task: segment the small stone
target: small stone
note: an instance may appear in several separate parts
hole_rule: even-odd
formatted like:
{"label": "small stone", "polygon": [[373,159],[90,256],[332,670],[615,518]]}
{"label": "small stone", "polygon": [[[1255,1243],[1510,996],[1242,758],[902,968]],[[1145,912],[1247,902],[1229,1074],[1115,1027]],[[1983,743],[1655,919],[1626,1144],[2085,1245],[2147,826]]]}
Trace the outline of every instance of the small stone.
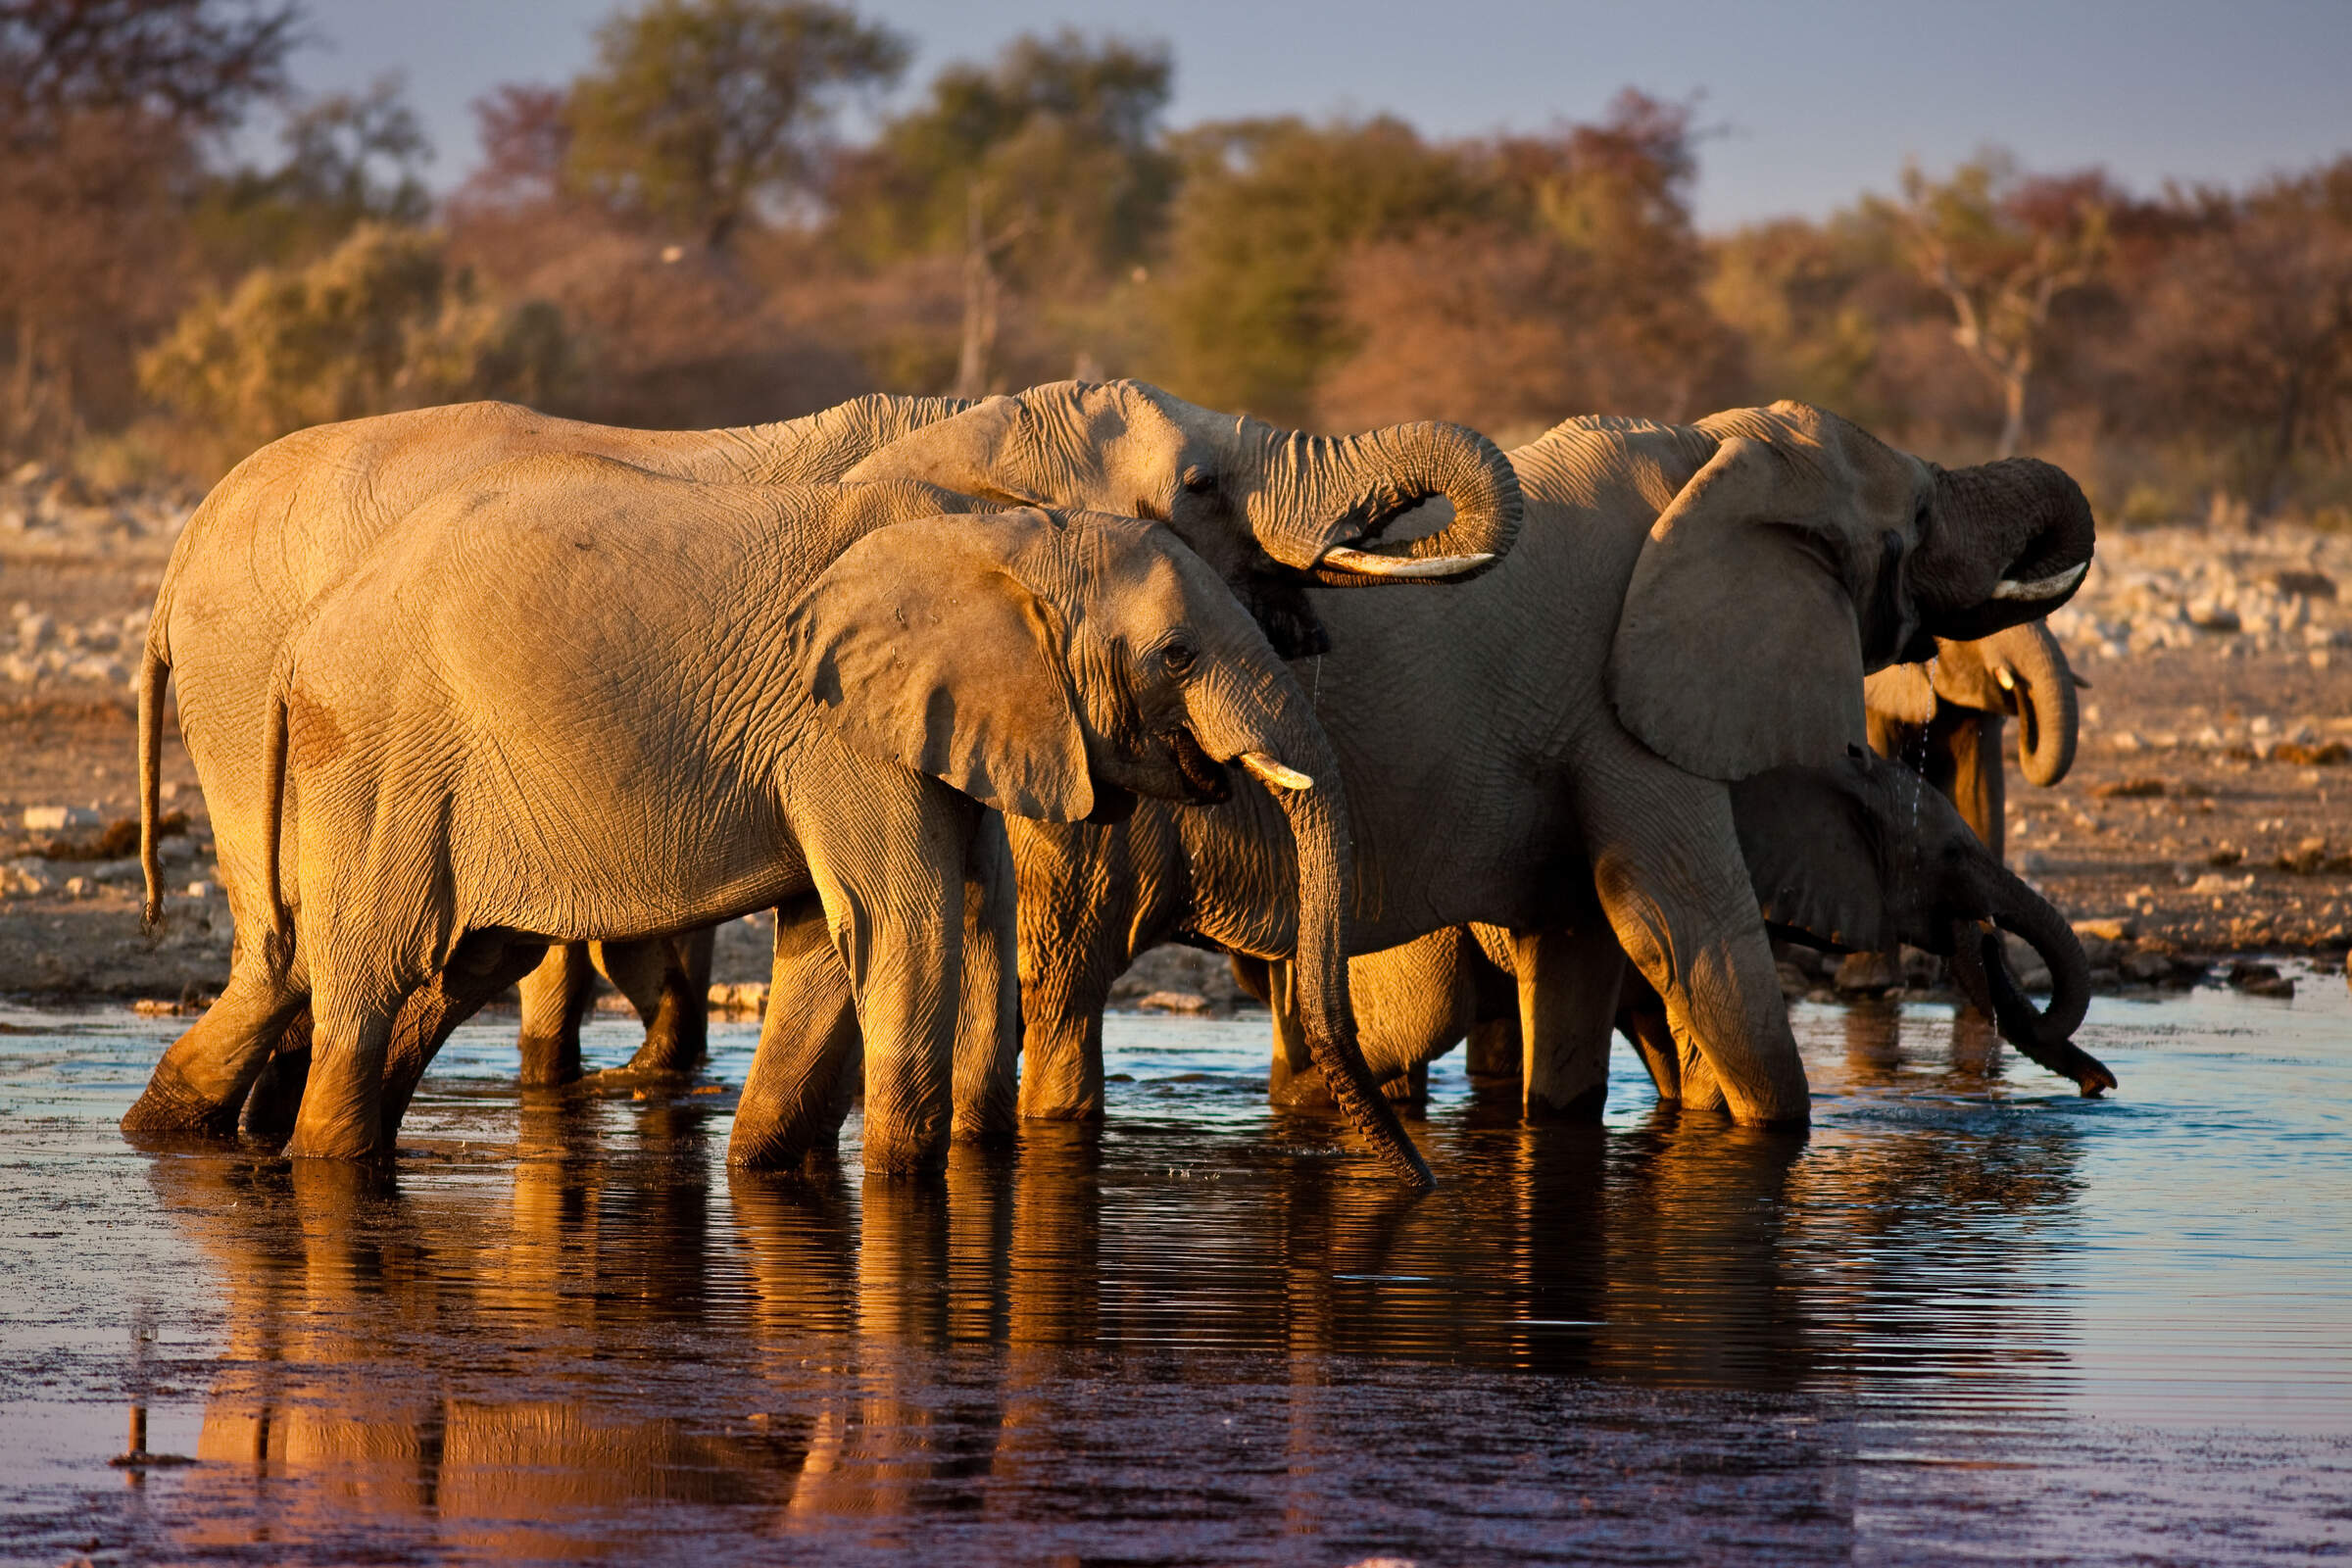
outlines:
{"label": "small stone", "polygon": [[67,880],[63,890],[66,896],[73,898],[82,898],[92,896],[97,892],[97,883],[89,876],[75,876]]}
{"label": "small stone", "polygon": [[100,823],[99,812],[86,808],[68,806],[27,807],[24,811],[23,826],[26,832],[51,832],[95,827]]}
{"label": "small stone", "polygon": [[2136,936],[2136,923],[2129,919],[2118,917],[2101,917],[2074,922],[2073,929],[2080,938],[2113,942],[2128,941]]}
{"label": "small stone", "polygon": [[1155,991],[1141,998],[1135,1005],[1144,1010],[1160,1010],[1188,1014],[1200,1013],[1208,1010],[1210,1004],[1207,998],[1197,993],[1169,991]]}
{"label": "small stone", "polygon": [[208,881],[191,881],[185,888],[185,897],[194,900],[204,900],[213,897],[215,892],[215,885]]}

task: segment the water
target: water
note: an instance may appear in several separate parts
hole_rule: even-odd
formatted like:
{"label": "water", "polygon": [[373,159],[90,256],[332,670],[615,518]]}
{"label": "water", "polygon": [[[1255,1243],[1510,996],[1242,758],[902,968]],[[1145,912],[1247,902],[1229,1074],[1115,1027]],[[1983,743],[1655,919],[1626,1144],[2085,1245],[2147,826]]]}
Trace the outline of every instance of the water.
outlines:
{"label": "water", "polygon": [[[142,1155],[113,1131],[173,1025],[122,1014],[0,1012],[0,1558],[309,1562],[609,1558],[780,1562],[1527,1563],[2301,1562],[2352,1553],[2352,1004],[2324,977],[2289,1004],[2220,994],[2094,1006],[2084,1044],[2120,1071],[2123,1095],[2088,1102],[1936,1006],[1796,1009],[1819,1119],[1804,1141],[1662,1116],[1631,1064],[1614,1080],[1605,1129],[1530,1128],[1472,1103],[1456,1056],[1439,1065],[1423,1140],[1445,1186],[1416,1201],[1335,1143],[1333,1127],[1265,1108],[1263,1023],[1113,1018],[1107,1128],[1033,1127],[1017,1161],[961,1158],[936,1183],[864,1182],[855,1160],[825,1181],[734,1177],[723,1166],[732,1090],[638,1099],[515,1095],[510,1018],[462,1031],[410,1116],[396,1182],[240,1154]],[[136,1404],[152,1450],[197,1463],[111,1470]],[[713,1084],[741,1083],[754,1035],[717,1030]],[[591,1058],[619,1060],[635,1030],[600,1022]]]}

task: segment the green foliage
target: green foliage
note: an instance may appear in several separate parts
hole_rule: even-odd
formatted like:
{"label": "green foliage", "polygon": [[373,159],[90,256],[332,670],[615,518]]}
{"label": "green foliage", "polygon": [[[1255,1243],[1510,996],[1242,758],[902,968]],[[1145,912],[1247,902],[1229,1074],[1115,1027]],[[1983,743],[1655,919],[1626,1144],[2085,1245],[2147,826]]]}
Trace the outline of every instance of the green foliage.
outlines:
{"label": "green foliage", "polygon": [[569,351],[563,323],[551,307],[532,304],[507,310],[477,296],[467,274],[451,272],[438,235],[368,221],[325,258],[301,269],[263,268],[250,273],[228,297],[207,296],[183,315],[171,333],[140,359],[140,378],[149,394],[246,447],[309,424],[482,396],[543,402],[568,370]]}
{"label": "green foliage", "polygon": [[848,170],[833,194],[843,243],[874,262],[962,252],[978,235],[1018,288],[1094,287],[1141,260],[1159,223],[1177,171],[1158,143],[1159,118],[1171,93],[1172,66],[1166,46],[1110,39],[1094,42],[1066,28],[1049,39],[1025,35],[1008,45],[992,68],[954,64],[940,72],[921,106],[888,122],[875,146]]}
{"label": "green foliage", "polygon": [[333,93],[300,106],[279,135],[287,156],[275,170],[243,169],[213,182],[191,216],[196,234],[218,272],[234,273],[255,265],[304,260],[334,246],[365,220],[417,224],[430,213],[431,201],[420,172],[434,154],[397,75],[386,75],[362,93]]}
{"label": "green foliage", "polygon": [[1317,125],[1293,118],[1206,124],[1173,138],[1185,174],[1157,293],[1160,376],[1192,400],[1294,421],[1309,416],[1320,376],[1357,344],[1340,306],[1340,266],[1351,245],[1402,237],[1426,225],[1459,224],[1492,213],[1498,193],[1446,149],[1429,146],[1402,121],[1385,118]]}
{"label": "green foliage", "polygon": [[808,193],[815,181],[821,141],[844,94],[893,82],[904,68],[909,48],[896,33],[820,0],[652,0],[640,9],[616,15],[598,30],[598,66],[572,83],[565,116],[570,134],[565,171],[572,183],[608,204],[697,235],[712,249],[721,249],[762,201]]}

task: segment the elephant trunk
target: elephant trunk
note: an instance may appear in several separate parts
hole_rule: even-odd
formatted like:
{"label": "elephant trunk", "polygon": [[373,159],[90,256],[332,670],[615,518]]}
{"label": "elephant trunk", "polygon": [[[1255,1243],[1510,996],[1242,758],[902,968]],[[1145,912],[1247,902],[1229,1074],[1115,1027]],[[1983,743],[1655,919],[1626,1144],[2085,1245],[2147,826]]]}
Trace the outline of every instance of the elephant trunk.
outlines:
{"label": "elephant trunk", "polygon": [[[1252,532],[1274,559],[1335,586],[1422,578],[1456,578],[1481,569],[1511,549],[1524,507],[1517,475],[1509,461],[1487,438],[1456,424],[1424,421],[1337,438],[1268,432],[1265,481],[1247,501]],[[1453,518],[1443,529],[1390,551],[1363,549],[1388,523],[1434,496],[1449,503]]]}
{"label": "elephant trunk", "polygon": [[2048,613],[2068,600],[2080,584],[2093,552],[2095,525],[2087,497],[2064,470],[2035,459],[2012,458],[1971,467],[1939,471],[1936,476],[1938,526],[1913,569],[1913,582],[1928,630],[1940,637],[1969,641]]}
{"label": "elephant trunk", "polygon": [[[2100,1061],[2073,1045],[2071,1037],[2085,1016],[2090,993],[2089,964],[2079,941],[2059,911],[2010,872],[1996,870],[1989,924],[1961,916],[1951,921],[1952,966],[1961,988],[1976,1005],[1991,1014],[2002,1037],[2032,1060],[2076,1082],[2086,1097],[2117,1087],[2115,1075]],[[2029,944],[2050,969],[2053,991],[2047,1007],[2036,1011],[2010,969],[1999,932],[2012,931]]]}
{"label": "elephant trunk", "polygon": [[2040,788],[2055,785],[2066,777],[2074,760],[2080,732],[2076,679],[2061,648],[2043,621],[2034,621],[2004,634],[2001,641],[2007,670],[2015,682],[2007,694],[2014,703],[2019,725],[2017,747],[2022,772],[2029,782]]}
{"label": "elephant trunk", "polygon": [[1361,1054],[1349,994],[1348,962],[1353,893],[1351,833],[1337,756],[1286,670],[1279,676],[1280,691],[1232,698],[1220,680],[1204,681],[1189,705],[1199,740],[1213,758],[1240,762],[1274,798],[1292,829],[1298,881],[1297,932],[1294,961],[1298,1009],[1311,1054],[1334,1100],[1391,1167],[1412,1186],[1426,1189],[1436,1184],[1428,1164],[1401,1127]]}

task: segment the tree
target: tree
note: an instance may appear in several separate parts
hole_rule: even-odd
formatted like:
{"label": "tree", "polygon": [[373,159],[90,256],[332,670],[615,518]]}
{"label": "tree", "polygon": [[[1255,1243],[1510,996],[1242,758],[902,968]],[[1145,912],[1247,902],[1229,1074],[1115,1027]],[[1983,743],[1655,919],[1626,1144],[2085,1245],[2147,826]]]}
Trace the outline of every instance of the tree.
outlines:
{"label": "tree", "polygon": [[1343,264],[1359,243],[1402,239],[1428,226],[1490,220],[1496,215],[1500,192],[1453,151],[1427,145],[1407,123],[1386,117],[1316,126],[1295,118],[1211,123],[1182,133],[1174,141],[1185,171],[1156,294],[1165,380],[1192,400],[1297,424],[1311,418],[1321,376],[1358,346],[1341,300]]}
{"label": "tree", "polygon": [[136,112],[177,127],[217,128],[234,123],[253,101],[284,91],[284,58],[298,42],[299,5],[287,0],[0,0],[0,111],[18,133],[78,111]]}
{"label": "tree", "polygon": [[2282,502],[2295,460],[2305,447],[2332,437],[2339,461],[2352,452],[2344,419],[2352,408],[2352,156],[2300,178],[2279,179],[2228,207],[2226,221],[2208,221],[2199,235],[2173,249],[2138,306],[2148,424],[2172,438],[2202,438],[2230,454],[2255,516],[2266,515]]}
{"label": "tree", "polygon": [[614,206],[692,231],[712,251],[721,250],[763,201],[808,193],[816,187],[825,135],[844,96],[896,81],[907,58],[907,43],[884,26],[863,24],[851,11],[815,0],[650,0],[643,8],[615,16],[597,30],[598,64],[572,83],[564,116],[571,134],[566,172],[570,180]]}
{"label": "tree", "polygon": [[1922,277],[1945,295],[1954,313],[1953,339],[1997,385],[2003,397],[2004,420],[1994,457],[2014,456],[2024,445],[2030,390],[2055,300],[2096,277],[2108,250],[2107,209],[2095,196],[2071,194],[2068,181],[2023,181],[2006,156],[1989,154],[1959,168],[1947,182],[1931,182],[1914,163],[1903,171],[1904,203],[1893,210],[1906,234],[1908,255]]}
{"label": "tree", "polygon": [[228,295],[201,298],[139,363],[140,381],[151,395],[212,427],[228,446],[240,451],[310,424],[463,399],[496,396],[542,403],[568,372],[570,349],[559,315],[544,304],[505,308],[480,296],[468,274],[449,268],[440,238],[419,230],[367,221],[329,255],[304,268],[258,268]]}
{"label": "tree", "polygon": [[977,397],[991,387],[1002,307],[1006,292],[1067,300],[1098,294],[1109,278],[1139,263],[1158,224],[1174,180],[1174,163],[1157,145],[1159,120],[1171,91],[1172,65],[1165,45],[1087,37],[1067,28],[1047,39],[1025,35],[1007,46],[991,68],[952,64],[935,78],[923,104],[888,123],[874,148],[845,171],[833,193],[838,221],[851,247],[875,260],[960,252],[964,300],[956,392]]}
{"label": "tree", "polygon": [[92,423],[126,418],[133,405],[132,355],[144,336],[169,321],[187,281],[184,215],[201,187],[200,139],[234,124],[255,101],[283,90],[285,56],[297,41],[295,5],[232,0],[0,0],[0,338],[7,374],[0,382],[0,450],[61,457]]}

